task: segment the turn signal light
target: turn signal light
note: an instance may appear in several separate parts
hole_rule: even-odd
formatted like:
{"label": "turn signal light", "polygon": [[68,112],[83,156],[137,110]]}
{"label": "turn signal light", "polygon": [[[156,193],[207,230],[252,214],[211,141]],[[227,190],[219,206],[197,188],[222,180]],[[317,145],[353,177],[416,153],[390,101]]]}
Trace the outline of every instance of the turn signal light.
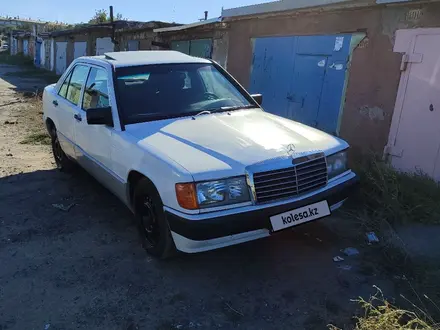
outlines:
{"label": "turn signal light", "polygon": [[177,200],[180,206],[186,209],[193,210],[198,209],[197,197],[195,185],[194,183],[180,183],[175,185]]}

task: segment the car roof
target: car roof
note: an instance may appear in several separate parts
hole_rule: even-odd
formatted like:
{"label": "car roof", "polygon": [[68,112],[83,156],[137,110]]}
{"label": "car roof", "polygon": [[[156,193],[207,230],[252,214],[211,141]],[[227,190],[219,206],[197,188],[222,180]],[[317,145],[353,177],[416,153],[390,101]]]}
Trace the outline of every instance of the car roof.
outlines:
{"label": "car roof", "polygon": [[84,59],[105,61],[116,67],[138,66],[143,65],[162,64],[185,63],[211,63],[209,60],[201,58],[190,56],[177,51],[125,51],[121,52],[110,52],[103,54],[105,55],[86,57]]}

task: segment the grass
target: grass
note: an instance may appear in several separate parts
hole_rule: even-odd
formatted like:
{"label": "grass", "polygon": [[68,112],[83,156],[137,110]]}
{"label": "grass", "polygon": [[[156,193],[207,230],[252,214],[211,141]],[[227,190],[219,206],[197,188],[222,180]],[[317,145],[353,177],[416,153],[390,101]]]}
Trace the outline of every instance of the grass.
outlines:
{"label": "grass", "polygon": [[51,141],[50,137],[47,132],[33,132],[24,138],[20,143],[23,144],[28,144],[39,145],[41,144],[46,145],[50,145]]}
{"label": "grass", "polygon": [[360,161],[354,167],[361,180],[361,187],[359,195],[354,200],[354,206],[358,215],[360,208],[365,215],[375,219],[383,219],[392,224],[401,224],[413,222],[436,224],[440,224],[440,185],[432,179],[422,172],[414,173],[406,173],[398,172],[382,160],[375,156],[370,156]]}
{"label": "grass", "polygon": [[42,101],[39,95],[35,95],[35,96],[28,98],[28,103],[29,109],[27,109],[25,121],[32,124],[27,125],[30,129],[24,139],[19,143],[23,144],[40,145],[50,145],[51,141],[50,137],[47,132],[46,128],[42,120],[42,115],[43,111],[42,106]]}
{"label": "grass", "polygon": [[[367,301],[362,298],[355,300],[354,301],[360,304],[363,311],[363,315],[356,317],[356,323],[355,330],[405,330],[409,329],[430,330],[439,329],[439,326],[427,312],[411,303],[415,311],[411,311],[404,309],[400,309],[389,302],[385,299],[381,290],[376,287],[376,293]],[[329,325],[329,329],[334,330],[341,330],[333,325]],[[438,308],[436,304],[431,301],[433,305]]]}
{"label": "grass", "polygon": [[357,161],[351,166],[359,176],[361,183],[359,193],[350,199],[345,212],[348,220],[351,225],[348,235],[358,243],[365,241],[365,232],[374,231],[380,239],[380,244],[368,247],[365,251],[362,265],[370,267],[374,273],[382,273],[392,277],[405,275],[405,280],[398,280],[395,284],[399,292],[404,292],[410,299],[418,301],[422,308],[417,307],[402,295],[396,300],[398,305],[407,307],[401,310],[384,299],[380,291],[368,301],[361,299],[357,300],[361,305],[364,311],[362,316],[356,318],[357,322],[355,329],[360,330],[417,329],[440,329],[433,319],[440,319],[440,310],[434,302],[427,295],[438,301],[440,297],[440,263],[421,258],[416,258],[407,252],[405,243],[398,235],[395,228],[416,223],[435,225],[440,225],[440,185],[423,172],[409,173],[398,172],[379,157],[372,154]]}

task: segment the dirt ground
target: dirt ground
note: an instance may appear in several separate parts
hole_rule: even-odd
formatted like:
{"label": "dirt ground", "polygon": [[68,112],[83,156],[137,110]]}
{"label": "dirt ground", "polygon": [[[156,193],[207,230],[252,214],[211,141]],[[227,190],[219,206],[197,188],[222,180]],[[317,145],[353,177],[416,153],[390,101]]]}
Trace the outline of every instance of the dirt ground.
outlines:
{"label": "dirt ground", "polygon": [[[345,262],[335,263],[332,259],[351,243],[341,239],[343,221],[335,216],[288,231],[270,238],[216,251],[195,255],[182,255],[166,262],[153,260],[141,249],[132,216],[122,203],[82,170],[73,175],[62,174],[56,170],[49,145],[20,144],[37,126],[41,127],[41,111],[32,105],[33,99],[25,97],[16,90],[33,90],[44,86],[44,82],[26,78],[25,72],[20,76],[5,76],[5,72],[17,72],[19,68],[0,64],[0,314],[0,329],[104,329],[108,330],[163,329],[325,329],[330,322],[347,329],[353,328],[353,315],[359,306],[349,300],[361,296],[367,297],[374,292],[373,285],[378,285],[391,296],[394,286],[362,261],[361,256],[347,257]],[[56,209],[53,204],[73,204],[69,212]]]}

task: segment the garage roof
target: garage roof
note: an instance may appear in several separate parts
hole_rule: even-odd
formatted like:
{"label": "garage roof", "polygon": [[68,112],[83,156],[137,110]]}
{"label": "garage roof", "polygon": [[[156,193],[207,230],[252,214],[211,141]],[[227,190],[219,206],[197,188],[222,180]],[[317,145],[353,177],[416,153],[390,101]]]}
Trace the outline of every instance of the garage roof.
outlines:
{"label": "garage roof", "polygon": [[204,25],[212,24],[217,23],[222,21],[222,17],[217,17],[219,18],[214,18],[206,20],[201,20],[203,21],[183,25],[170,27],[153,29],[153,32],[158,33],[168,32],[185,30],[188,29]]}
{"label": "garage roof", "polygon": [[[222,17],[229,17],[242,16],[284,11],[301,9],[334,5],[348,5],[352,6],[359,5],[366,5],[387,4],[403,2],[416,2],[420,0],[343,0],[278,0],[280,1],[275,1],[252,5],[222,10]],[[435,1],[439,0],[432,0]]]}
{"label": "garage roof", "polygon": [[222,17],[228,17],[241,16],[266,13],[299,9],[310,7],[314,7],[335,4],[352,1],[353,0],[281,0],[265,3],[222,10]]}

